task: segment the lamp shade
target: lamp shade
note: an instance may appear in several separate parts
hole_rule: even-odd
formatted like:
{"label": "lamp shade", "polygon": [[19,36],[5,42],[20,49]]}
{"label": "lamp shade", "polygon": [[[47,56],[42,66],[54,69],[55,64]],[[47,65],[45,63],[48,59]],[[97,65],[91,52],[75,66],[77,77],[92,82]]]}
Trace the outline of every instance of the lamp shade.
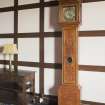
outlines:
{"label": "lamp shade", "polygon": [[5,44],[3,48],[3,54],[17,54],[18,52],[16,45],[17,44]]}

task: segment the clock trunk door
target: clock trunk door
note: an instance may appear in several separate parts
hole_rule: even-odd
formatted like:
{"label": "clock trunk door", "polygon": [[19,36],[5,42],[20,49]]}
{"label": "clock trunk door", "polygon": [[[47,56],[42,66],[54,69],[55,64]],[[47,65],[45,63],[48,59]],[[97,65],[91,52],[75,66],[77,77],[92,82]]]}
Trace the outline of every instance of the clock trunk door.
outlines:
{"label": "clock trunk door", "polygon": [[70,83],[77,84],[77,77],[78,79],[77,75],[77,71],[78,70],[77,66],[78,68],[77,63],[77,57],[78,59],[77,54],[77,45],[78,47],[77,42],[78,40],[76,34],[77,34],[76,27],[73,27],[69,28],[65,28],[63,31],[63,69],[62,67],[63,71],[63,82],[66,83]]}

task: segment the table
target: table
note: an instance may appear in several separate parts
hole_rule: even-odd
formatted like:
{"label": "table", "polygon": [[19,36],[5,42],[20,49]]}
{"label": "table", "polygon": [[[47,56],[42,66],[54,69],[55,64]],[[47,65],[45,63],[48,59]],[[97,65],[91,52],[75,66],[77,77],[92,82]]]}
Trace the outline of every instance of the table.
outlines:
{"label": "table", "polygon": [[[22,70],[18,70],[18,72],[17,73],[13,72],[11,72],[0,70],[0,91],[1,89],[0,96],[0,102],[2,102],[3,100],[3,102],[8,104],[9,103],[20,105],[20,104],[23,105],[27,105],[28,103],[27,94],[26,90],[29,89],[33,96],[34,98],[35,88],[35,72],[31,71]],[[10,95],[11,97],[8,96]]]}

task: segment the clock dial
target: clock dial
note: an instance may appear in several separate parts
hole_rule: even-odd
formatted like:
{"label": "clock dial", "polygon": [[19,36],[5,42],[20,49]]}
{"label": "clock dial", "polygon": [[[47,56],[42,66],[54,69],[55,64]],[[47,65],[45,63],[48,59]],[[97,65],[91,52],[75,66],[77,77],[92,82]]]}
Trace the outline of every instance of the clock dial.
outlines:
{"label": "clock dial", "polygon": [[74,22],[76,18],[75,19],[76,16],[75,11],[76,11],[74,6],[69,6],[71,7],[67,7],[63,8],[64,18],[64,20],[70,22]]}

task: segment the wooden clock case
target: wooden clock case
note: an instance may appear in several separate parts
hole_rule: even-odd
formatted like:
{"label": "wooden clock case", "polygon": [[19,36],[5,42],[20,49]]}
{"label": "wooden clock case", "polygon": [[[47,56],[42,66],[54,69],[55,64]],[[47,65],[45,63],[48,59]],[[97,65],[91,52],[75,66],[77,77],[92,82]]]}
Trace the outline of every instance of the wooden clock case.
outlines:
{"label": "wooden clock case", "polygon": [[[59,3],[59,23],[62,29],[62,47],[63,45],[62,53],[63,51],[62,58],[63,58],[62,63],[62,84],[59,89],[58,94],[58,104],[61,105],[80,105],[80,89],[78,85],[78,27],[80,23],[81,9],[81,1],[79,0],[60,0]],[[65,21],[63,17],[64,17],[63,8],[68,7],[70,6],[75,6],[76,10],[75,12],[76,16],[75,19],[76,17],[75,21],[71,22]]]}
{"label": "wooden clock case", "polygon": [[[61,27],[66,27],[72,25],[79,25],[81,21],[81,17],[80,19],[81,15],[81,0],[60,0],[59,3],[59,23]],[[63,16],[64,16],[63,12],[63,8],[67,7],[71,7],[69,6],[74,6],[76,9],[76,20],[74,22],[70,22],[66,21],[68,22],[64,21]]]}

